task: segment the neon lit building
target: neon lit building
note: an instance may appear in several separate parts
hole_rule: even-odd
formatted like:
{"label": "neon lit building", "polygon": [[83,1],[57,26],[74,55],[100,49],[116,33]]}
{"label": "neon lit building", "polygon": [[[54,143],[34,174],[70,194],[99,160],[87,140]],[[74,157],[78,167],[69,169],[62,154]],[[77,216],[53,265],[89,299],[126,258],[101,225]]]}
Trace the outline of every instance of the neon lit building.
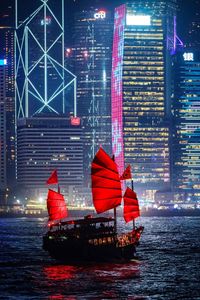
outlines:
{"label": "neon lit building", "polygon": [[170,184],[169,138],[169,125],[168,118],[170,114],[170,78],[169,74],[170,66],[170,53],[174,53],[176,47],[180,42],[176,34],[176,8],[175,1],[130,1],[123,5],[115,9],[113,49],[112,68],[112,143],[113,151],[121,173],[123,172],[124,165],[131,164],[135,186],[141,194],[145,190],[145,199],[154,200],[155,190],[167,188]]}
{"label": "neon lit building", "polygon": [[173,158],[173,181],[175,190],[180,192],[185,192],[186,195],[185,200],[192,200],[195,202],[200,202],[200,143],[199,145],[200,137],[200,52],[189,49],[184,49],[184,51],[179,53],[176,58],[176,61],[174,66],[175,78],[174,101],[173,101],[174,123]]}
{"label": "neon lit building", "polygon": [[90,179],[90,169],[91,161],[93,158],[100,145],[111,154],[111,120],[110,116],[111,112],[111,91],[110,87],[111,83],[112,39],[113,29],[113,17],[109,11],[91,8],[75,14],[74,22],[73,45],[72,50],[68,49],[68,51],[66,60],[70,60],[70,56],[72,58],[74,67],[74,72],[77,76],[77,111],[83,122],[84,138],[84,177],[86,185],[89,185]]}

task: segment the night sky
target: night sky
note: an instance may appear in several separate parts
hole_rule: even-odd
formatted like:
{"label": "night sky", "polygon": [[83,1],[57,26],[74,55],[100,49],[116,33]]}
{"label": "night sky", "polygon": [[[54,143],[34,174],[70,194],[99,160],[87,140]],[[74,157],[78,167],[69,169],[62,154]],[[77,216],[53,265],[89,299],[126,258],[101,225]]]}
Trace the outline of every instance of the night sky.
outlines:
{"label": "night sky", "polygon": [[[187,37],[190,25],[193,20],[200,19],[200,0],[177,0],[178,6],[177,21],[178,35],[182,38],[184,42]],[[65,0],[66,12],[66,17],[72,17],[74,12],[79,10],[86,9],[92,6],[94,7],[111,9],[120,4],[123,3],[123,0],[114,0],[116,1],[110,0]],[[0,25],[14,25],[14,0],[1,0],[0,13]],[[18,0],[19,3],[22,4],[23,9],[26,14],[33,9],[36,4],[36,8],[40,4],[40,0]]]}

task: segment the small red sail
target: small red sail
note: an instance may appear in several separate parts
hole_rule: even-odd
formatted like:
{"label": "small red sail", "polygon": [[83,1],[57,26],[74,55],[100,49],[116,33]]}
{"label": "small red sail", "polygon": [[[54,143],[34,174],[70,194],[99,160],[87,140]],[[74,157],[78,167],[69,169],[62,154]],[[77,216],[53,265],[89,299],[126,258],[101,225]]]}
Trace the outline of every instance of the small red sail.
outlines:
{"label": "small red sail", "polygon": [[131,165],[128,165],[126,169],[124,171],[121,177],[120,176],[120,180],[132,179],[130,178],[132,178],[131,173]]}
{"label": "small red sail", "polygon": [[97,213],[102,213],[108,210],[116,207],[121,204],[122,196],[122,192],[121,185],[116,163],[110,157],[101,147],[93,159],[91,170],[92,186],[93,203]]}
{"label": "small red sail", "polygon": [[126,222],[127,222],[131,221],[140,216],[139,204],[138,201],[136,193],[129,188],[127,187],[126,191],[124,195],[124,218]]}
{"label": "small red sail", "polygon": [[46,180],[46,184],[57,184],[58,182],[57,170],[54,170],[47,181]]}
{"label": "small red sail", "polygon": [[47,206],[49,217],[49,221],[55,220],[59,220],[68,216],[66,205],[65,202],[64,197],[63,195],[53,190],[49,189],[48,193],[47,202]]}

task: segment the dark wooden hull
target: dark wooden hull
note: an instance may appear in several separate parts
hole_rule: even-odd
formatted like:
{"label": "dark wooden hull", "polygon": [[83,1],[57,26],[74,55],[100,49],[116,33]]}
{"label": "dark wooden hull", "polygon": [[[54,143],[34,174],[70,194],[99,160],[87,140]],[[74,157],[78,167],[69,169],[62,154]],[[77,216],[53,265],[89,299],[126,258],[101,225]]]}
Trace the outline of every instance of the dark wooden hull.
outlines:
{"label": "dark wooden hull", "polygon": [[45,240],[44,236],[43,248],[48,251],[51,257],[61,260],[70,261],[105,261],[123,259],[129,259],[133,258],[136,251],[136,246],[138,245],[132,244],[126,245],[118,248],[116,244],[93,246],[95,245],[89,245],[83,241],[76,242],[68,241],[60,241],[56,240],[52,241]]}
{"label": "dark wooden hull", "polygon": [[[49,252],[50,256],[56,259],[70,262],[75,261],[106,261],[125,260],[129,260],[135,257],[136,248],[139,243],[140,235],[137,234],[136,233],[135,238],[130,241],[126,241],[120,240],[116,235],[112,237],[112,242],[108,244],[109,243],[96,244],[96,245],[89,243],[89,239],[79,238],[63,238],[61,237],[49,238],[48,234],[43,237],[43,249]],[[140,229],[140,233],[141,235],[143,229]]]}

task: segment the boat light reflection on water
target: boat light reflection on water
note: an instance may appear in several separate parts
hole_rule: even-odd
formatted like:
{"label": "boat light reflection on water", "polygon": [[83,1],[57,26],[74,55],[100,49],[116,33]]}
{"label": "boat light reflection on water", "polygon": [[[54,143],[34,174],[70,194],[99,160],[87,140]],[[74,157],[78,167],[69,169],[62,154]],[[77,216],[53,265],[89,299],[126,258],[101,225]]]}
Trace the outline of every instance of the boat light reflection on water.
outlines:
{"label": "boat light reflection on water", "polygon": [[52,266],[44,267],[43,271],[45,276],[50,280],[57,281],[66,280],[74,278],[76,274],[77,269],[75,266],[61,265],[55,265],[57,266]]}
{"label": "boat light reflection on water", "polygon": [[106,263],[92,264],[65,265],[61,265],[47,266],[43,268],[43,272],[46,278],[52,282],[57,281],[61,281],[76,280],[83,276],[88,276],[88,277],[92,275],[95,282],[115,282],[115,280],[122,280],[134,278],[140,278],[140,264],[142,263],[135,260],[124,264],[120,263]]}

